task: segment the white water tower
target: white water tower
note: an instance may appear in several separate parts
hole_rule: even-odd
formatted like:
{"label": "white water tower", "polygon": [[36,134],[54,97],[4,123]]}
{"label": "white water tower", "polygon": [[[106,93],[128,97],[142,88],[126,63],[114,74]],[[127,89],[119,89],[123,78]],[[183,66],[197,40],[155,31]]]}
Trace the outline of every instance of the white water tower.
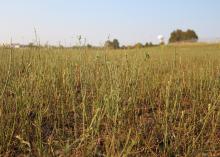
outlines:
{"label": "white water tower", "polygon": [[164,36],[162,35],[158,35],[158,40],[159,38],[160,43],[164,43]]}

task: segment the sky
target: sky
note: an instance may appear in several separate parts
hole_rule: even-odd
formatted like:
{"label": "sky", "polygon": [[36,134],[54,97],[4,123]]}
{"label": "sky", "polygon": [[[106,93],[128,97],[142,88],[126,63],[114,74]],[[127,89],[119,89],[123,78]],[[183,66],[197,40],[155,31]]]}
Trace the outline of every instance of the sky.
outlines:
{"label": "sky", "polygon": [[66,46],[77,44],[77,36],[81,35],[82,37],[86,39],[86,42],[95,45],[102,45],[108,38],[112,39],[117,38],[122,46],[123,44],[127,45],[139,42],[145,43],[148,42],[158,43],[157,35],[163,35],[167,41],[172,30],[181,29],[185,30],[189,28],[196,31],[201,41],[211,41],[220,39],[220,0],[0,0],[0,43],[8,43],[11,41],[24,44],[35,41],[35,35],[34,30],[35,28],[41,44],[47,43],[56,45],[60,43]]}

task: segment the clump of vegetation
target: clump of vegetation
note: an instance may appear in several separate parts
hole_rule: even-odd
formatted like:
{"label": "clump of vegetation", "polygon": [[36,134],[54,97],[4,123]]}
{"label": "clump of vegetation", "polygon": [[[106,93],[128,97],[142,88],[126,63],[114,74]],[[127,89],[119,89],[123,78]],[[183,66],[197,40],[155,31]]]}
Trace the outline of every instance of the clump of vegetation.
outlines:
{"label": "clump of vegetation", "polygon": [[156,156],[219,156],[220,148],[220,64],[219,48],[214,45],[169,46],[149,48],[145,50],[111,50],[107,53],[101,49],[66,49],[53,48],[49,49],[44,48],[34,49],[0,49],[0,156]]}
{"label": "clump of vegetation", "polygon": [[144,45],[142,43],[138,43],[134,45],[134,49],[135,48],[137,49],[144,48]]}
{"label": "clump of vegetation", "polygon": [[146,42],[145,47],[153,47],[154,46],[152,42]]}
{"label": "clump of vegetation", "polygon": [[107,40],[105,43],[104,47],[106,48],[115,49],[119,49],[120,47],[119,41],[116,39],[112,40],[114,41]]}
{"label": "clump of vegetation", "polygon": [[123,45],[120,47],[119,41],[116,39],[112,40],[114,41],[107,40],[104,45],[104,48],[111,49],[136,49],[147,48],[156,46],[160,46],[159,45],[155,45],[151,42],[148,43],[147,41],[145,45],[144,45],[140,42],[137,43],[133,45]]}
{"label": "clump of vegetation", "polygon": [[175,30],[177,31],[172,32],[169,40],[170,43],[181,42],[197,42],[198,40],[198,36],[194,30],[191,30],[189,29],[185,32],[179,29]]}

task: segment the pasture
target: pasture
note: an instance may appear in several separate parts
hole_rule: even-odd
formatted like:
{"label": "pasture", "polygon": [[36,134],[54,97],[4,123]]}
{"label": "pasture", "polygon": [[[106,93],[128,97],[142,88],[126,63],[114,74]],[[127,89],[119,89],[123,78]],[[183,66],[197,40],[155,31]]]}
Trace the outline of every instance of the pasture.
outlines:
{"label": "pasture", "polygon": [[220,152],[220,45],[207,45],[187,45],[165,46],[130,50],[86,49],[33,49],[8,49],[0,48],[0,156],[16,156],[20,155],[51,156],[147,156],[162,156],[218,156]]}

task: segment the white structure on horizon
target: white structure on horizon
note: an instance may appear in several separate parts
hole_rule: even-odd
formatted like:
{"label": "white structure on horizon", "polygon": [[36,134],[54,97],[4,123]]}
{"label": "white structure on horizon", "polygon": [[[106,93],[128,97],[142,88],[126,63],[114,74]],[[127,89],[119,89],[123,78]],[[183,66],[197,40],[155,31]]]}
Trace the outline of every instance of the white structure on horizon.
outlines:
{"label": "white structure on horizon", "polygon": [[12,49],[13,48],[17,48],[16,49],[21,47],[22,46],[18,43],[13,43],[15,44],[11,44]]}
{"label": "white structure on horizon", "polygon": [[162,35],[158,35],[158,40],[159,38],[160,43],[164,43],[164,36]]}
{"label": "white structure on horizon", "polygon": [[22,45],[18,43],[12,43],[10,44],[6,43],[2,43],[4,44],[0,45],[1,46],[9,48],[16,48],[17,49],[22,47]]}

